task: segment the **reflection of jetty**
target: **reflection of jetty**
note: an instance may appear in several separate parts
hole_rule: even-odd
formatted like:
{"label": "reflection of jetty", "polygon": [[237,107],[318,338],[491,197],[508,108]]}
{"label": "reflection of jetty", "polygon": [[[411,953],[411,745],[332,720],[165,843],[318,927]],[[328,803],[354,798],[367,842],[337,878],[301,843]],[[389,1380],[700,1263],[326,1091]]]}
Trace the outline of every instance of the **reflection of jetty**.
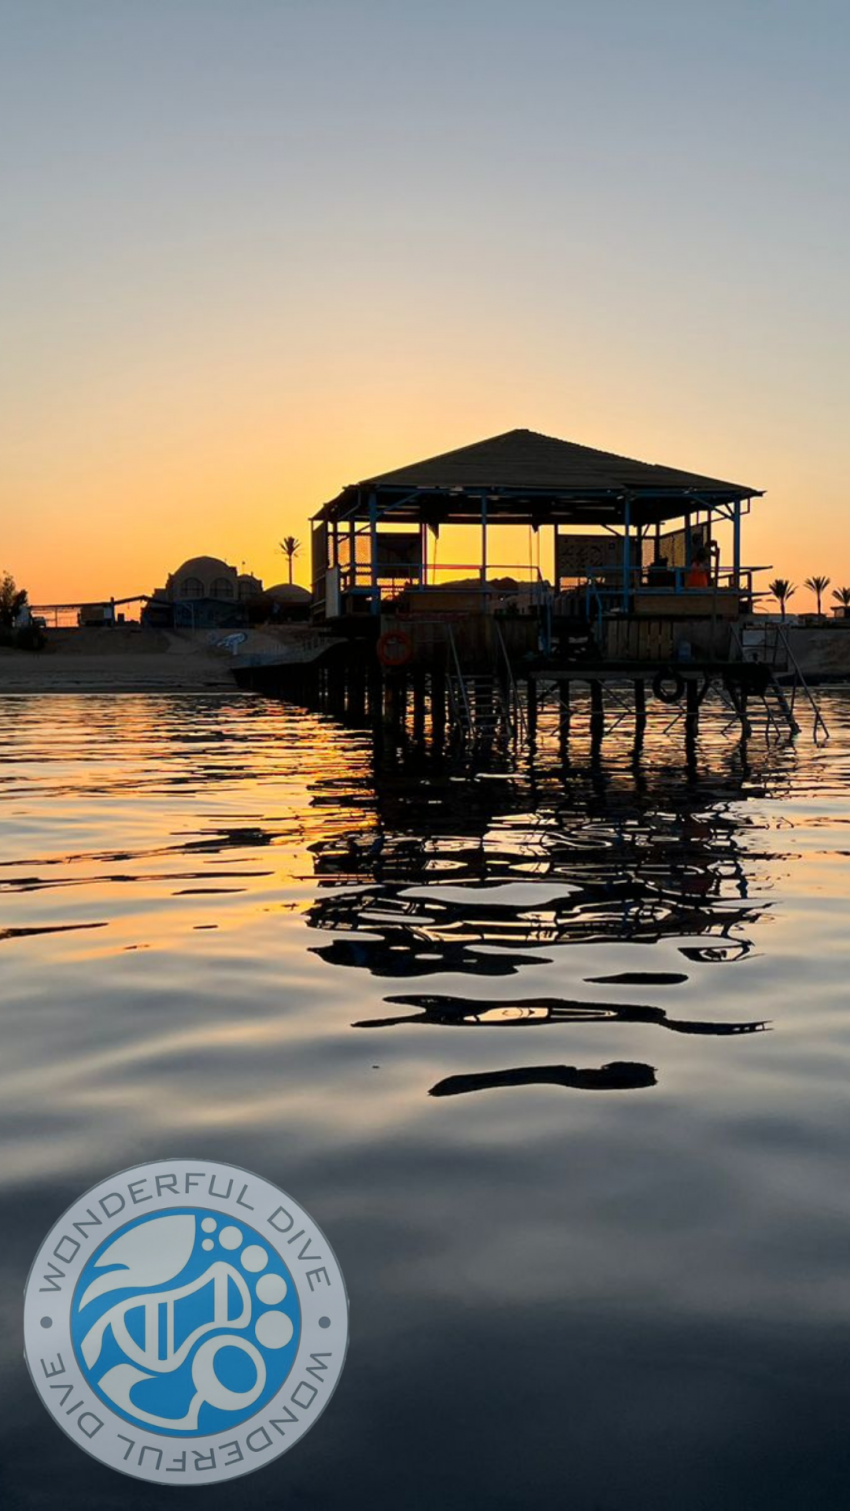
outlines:
{"label": "reflection of jetty", "polygon": [[[316,627],[342,642],[308,664],[244,669],[240,679],[355,722],[369,719],[395,735],[409,726],[415,739],[480,748],[503,739],[534,741],[541,702],[555,702],[564,742],[569,742],[574,690],[588,690],[591,734],[600,743],[610,720],[630,719],[640,744],[651,703],[661,707],[695,739],[705,699],[718,699],[746,737],[755,705],[774,729],[795,733],[798,726],[785,678],[801,684],[786,639],[777,632],[771,656],[748,650],[741,632],[754,606],[754,572],[741,558],[742,522],[759,492],[752,487],[631,460],[526,431],[518,430],[348,486],[318,512],[313,523],[313,616]],[[514,540],[507,568],[495,564],[494,541]],[[473,530],[480,544],[470,567],[468,541]],[[552,569],[541,567],[541,541]]]}
{"label": "reflection of jetty", "polygon": [[554,998],[513,999],[498,1001],[421,994],[386,998],[389,1003],[421,1009],[416,1016],[408,1014],[359,1021],[352,1026],[360,1028],[377,1028],[416,1025],[517,1028],[521,1027],[605,1022],[651,1024],[680,1034],[723,1037],[764,1032],[768,1026],[765,1020],[728,1022],[679,1019],[671,1017],[662,1008],[635,1004],[616,1004]]}
{"label": "reflection of jetty", "polygon": [[[561,782],[533,794],[511,783],[425,780],[414,770],[406,780],[376,785],[377,813],[360,837],[336,836],[313,846],[313,864],[322,888],[306,915],[308,926],[331,935],[313,947],[324,960],[385,978],[427,978],[449,971],[491,981],[521,974],[525,966],[544,964],[554,949],[569,946],[650,945],[669,940],[679,956],[676,971],[612,972],[613,958],[602,957],[592,984],[641,989],[635,1012],[648,1011],[646,991],[685,985],[691,963],[734,963],[753,952],[752,931],[765,906],[749,897],[748,847],[740,842],[748,824],[738,805],[751,789],[744,776],[726,785],[724,797],[737,801],[729,812],[717,807],[718,784],[663,783],[647,803],[626,770],[622,783],[601,794],[574,792],[565,804]],[[575,1020],[582,1004],[565,994],[533,1001],[524,994],[496,1004],[499,1026],[505,1021],[502,1009],[525,1008],[517,1021],[529,1024]],[[433,1023],[444,1012],[447,1025],[465,1017],[462,1000],[422,996],[416,1001]],[[591,1018],[613,1011],[615,1004],[592,1001],[583,1004]],[[322,801],[323,789],[318,783],[313,801]]]}
{"label": "reflection of jetty", "polygon": [[[655,1083],[639,1043],[647,1033],[661,1053],[665,1044],[726,1045],[756,1038],[770,1025],[740,1010],[740,998],[727,995],[728,978],[708,1000],[697,984],[722,966],[721,977],[754,952],[759,921],[769,909],[755,833],[760,817],[746,815],[746,800],[762,793],[739,749],[720,744],[721,767],[692,776],[675,762],[653,761],[646,782],[626,763],[594,767],[539,762],[522,773],[459,774],[454,764],[403,746],[388,763],[378,746],[373,779],[350,794],[350,822],[339,821],[310,847],[318,891],[304,918],[315,934],[312,949],[323,961],[370,977],[385,999],[351,1018],[377,1042],[425,1028],[428,1054],[448,1039],[466,1054],[456,1068],[469,1069],[469,1048],[483,1052],[472,1075],[449,1076],[431,1089],[435,1098],[508,1087],[627,1090]],[[635,1072],[653,1079],[620,1083],[562,1062],[564,1035],[594,1061],[599,1035],[642,1061]],[[314,781],[310,800],[320,812],[341,802],[337,775]],[[613,738],[606,750],[627,755],[629,741]],[[369,742],[355,735],[351,743],[366,757]],[[529,1048],[538,1064],[521,1064]]]}
{"label": "reflection of jetty", "polygon": [[478,1091],[520,1086],[551,1086],[588,1091],[621,1091],[643,1089],[656,1085],[656,1075],[654,1067],[638,1062],[612,1062],[597,1068],[581,1068],[563,1065],[515,1068],[497,1071],[455,1075],[445,1078],[432,1087],[429,1094],[433,1097],[449,1097]]}

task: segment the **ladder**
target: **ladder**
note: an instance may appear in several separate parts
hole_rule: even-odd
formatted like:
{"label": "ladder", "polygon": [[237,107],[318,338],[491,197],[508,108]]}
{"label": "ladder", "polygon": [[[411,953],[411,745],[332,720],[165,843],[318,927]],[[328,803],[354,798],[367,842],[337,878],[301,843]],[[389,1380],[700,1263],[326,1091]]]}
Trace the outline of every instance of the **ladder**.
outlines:
{"label": "ladder", "polygon": [[525,722],[515,681],[501,632],[494,620],[498,649],[504,660],[504,671],[499,674],[492,672],[469,672],[462,667],[454,634],[451,625],[445,625],[449,653],[446,679],[452,727],[464,745],[478,746],[491,743],[499,733],[520,739],[524,738]]}
{"label": "ladder", "polygon": [[[812,734],[816,741],[820,735],[825,739],[829,739],[829,731],[817,700],[806,680],[791,648],[785,627],[780,621],[757,626],[750,626],[741,633],[736,626],[732,626],[734,640],[741,660],[751,660],[766,665],[770,679],[761,695],[769,727],[772,721],[779,730],[783,723],[793,736],[801,732],[796,717],[795,707],[798,694],[809,705],[813,718]],[[790,699],[787,685],[790,681]]]}

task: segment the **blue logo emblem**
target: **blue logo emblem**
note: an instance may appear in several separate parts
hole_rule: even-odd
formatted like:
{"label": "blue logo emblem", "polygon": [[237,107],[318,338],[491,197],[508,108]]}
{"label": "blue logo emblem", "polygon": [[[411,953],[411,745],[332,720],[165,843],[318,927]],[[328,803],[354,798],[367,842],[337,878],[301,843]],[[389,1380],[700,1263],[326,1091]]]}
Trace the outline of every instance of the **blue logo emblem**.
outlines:
{"label": "blue logo emblem", "polygon": [[232,1430],[259,1412],[279,1391],[294,1363],[301,1334],[301,1311],[293,1277],[276,1250],[247,1222],[202,1208],[185,1207],[143,1216],[125,1225],[91,1253],[76,1282],[71,1309],[71,1338],[79,1368],[99,1399],[127,1422],[174,1436],[196,1436]]}

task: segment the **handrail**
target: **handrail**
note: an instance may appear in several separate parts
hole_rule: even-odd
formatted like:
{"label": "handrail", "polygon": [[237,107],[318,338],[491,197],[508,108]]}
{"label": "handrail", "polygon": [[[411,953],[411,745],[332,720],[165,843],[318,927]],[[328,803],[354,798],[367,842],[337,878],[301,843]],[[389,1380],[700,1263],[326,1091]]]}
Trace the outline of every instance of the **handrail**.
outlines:
{"label": "handrail", "polygon": [[[791,647],[785,626],[779,621],[772,621],[762,626],[754,626],[762,635],[762,645],[767,663],[769,647],[768,635],[772,633],[773,639],[771,674],[778,696],[783,692],[776,678],[777,656],[780,644],[786,657],[786,671],[792,672],[795,678],[791,706],[785,710],[793,729],[797,732],[793,709],[794,700],[798,685],[814,713],[813,737],[817,737],[818,728],[822,728],[825,738],[830,739],[829,730],[818,703],[807,682]],[[731,625],[732,639],[738,650],[740,659],[744,661],[744,649],[738,625]]]}
{"label": "handrail", "polygon": [[816,736],[819,724],[826,738],[830,738],[828,728],[820,710],[819,706],[808,685],[791,648],[784,625],[780,623],[774,626],[777,636],[781,641],[798,683],[809,703],[814,713],[814,732]]}

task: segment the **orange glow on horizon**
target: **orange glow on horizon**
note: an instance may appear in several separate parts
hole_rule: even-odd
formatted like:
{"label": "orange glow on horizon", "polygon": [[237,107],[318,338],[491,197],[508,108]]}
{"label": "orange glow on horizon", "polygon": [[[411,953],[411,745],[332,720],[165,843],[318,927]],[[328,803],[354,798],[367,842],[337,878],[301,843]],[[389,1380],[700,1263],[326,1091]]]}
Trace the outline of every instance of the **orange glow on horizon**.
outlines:
{"label": "orange glow on horizon", "polygon": [[[383,415],[379,429],[358,428],[350,412],[337,435],[330,418],[324,437],[308,426],[289,441],[275,442],[270,421],[243,439],[212,434],[209,449],[189,433],[169,452],[141,458],[130,436],[117,449],[104,444],[109,460],[90,473],[82,462],[53,471],[48,457],[17,477],[18,510],[4,532],[2,562],[37,603],[81,601],[153,591],[188,556],[219,555],[240,569],[257,573],[267,585],[287,579],[287,562],[276,546],[284,534],[295,534],[301,543],[293,578],[309,586],[309,516],[346,482],[528,422],[529,415],[488,414],[483,400],[467,418],[448,420],[436,402],[433,417]],[[700,432],[668,437],[643,433],[644,423],[608,425],[589,415],[568,426],[551,416],[533,426],[568,439],[745,482],[769,490],[743,525],[744,562],[769,567],[799,584],[812,573],[825,572],[836,586],[850,581],[850,550],[846,547],[839,486],[824,476],[816,491],[794,454],[776,438],[765,459],[758,447],[710,445]],[[529,549],[525,530],[501,530],[491,556],[492,567],[526,563]],[[464,564],[477,559],[475,531],[457,532],[450,558],[442,541],[439,558]],[[541,571],[551,573],[551,547],[545,539],[540,549]],[[791,608],[807,607],[810,595],[800,587]],[[804,512],[798,506],[802,496],[813,500]]]}

